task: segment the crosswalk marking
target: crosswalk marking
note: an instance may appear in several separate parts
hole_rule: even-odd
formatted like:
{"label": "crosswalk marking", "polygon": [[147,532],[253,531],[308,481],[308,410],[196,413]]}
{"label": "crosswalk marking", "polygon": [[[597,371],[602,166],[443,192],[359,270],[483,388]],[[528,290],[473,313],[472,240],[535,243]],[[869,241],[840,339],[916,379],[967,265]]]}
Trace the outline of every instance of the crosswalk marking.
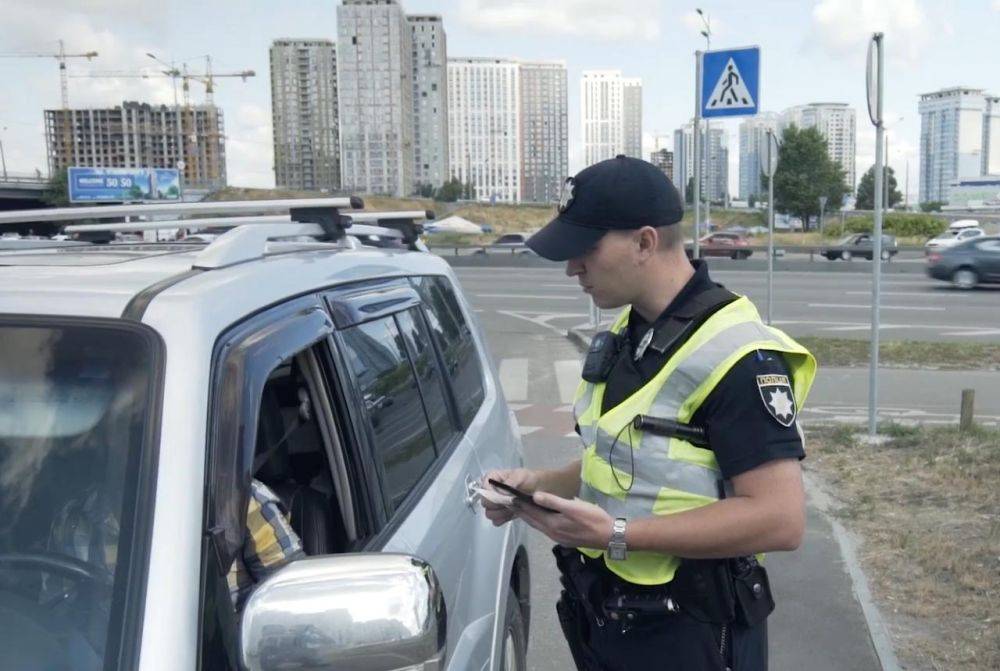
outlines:
{"label": "crosswalk marking", "polygon": [[560,401],[565,404],[571,404],[574,399],[575,393],[579,383],[582,365],[578,360],[561,360],[554,362],[556,373]]}
{"label": "crosswalk marking", "polygon": [[528,401],[528,358],[513,358],[511,359],[503,359],[500,363],[499,373],[501,385],[505,396],[508,401]]}

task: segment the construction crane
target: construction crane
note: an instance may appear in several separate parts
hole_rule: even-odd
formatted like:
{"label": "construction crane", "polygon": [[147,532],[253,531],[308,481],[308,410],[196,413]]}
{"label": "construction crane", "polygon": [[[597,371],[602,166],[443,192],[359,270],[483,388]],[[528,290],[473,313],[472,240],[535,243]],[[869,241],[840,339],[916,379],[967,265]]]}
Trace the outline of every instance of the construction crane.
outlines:
{"label": "construction crane", "polygon": [[176,83],[179,78],[182,82],[183,100],[185,107],[190,107],[190,81],[195,81],[204,85],[206,93],[205,98],[205,105],[214,105],[214,79],[219,78],[232,78],[239,77],[245,82],[248,78],[256,76],[256,72],[250,69],[236,72],[212,73],[210,56],[205,56],[206,62],[206,71],[202,73],[193,73],[188,71],[185,63],[180,69],[174,65],[163,62],[153,54],[147,53],[149,57],[155,60],[167,69],[152,71],[141,70],[137,71],[96,71],[69,75],[73,78],[140,78],[147,79],[157,77],[170,77],[174,82],[174,104],[177,105]]}
{"label": "construction crane", "polygon": [[60,76],[62,109],[66,110],[69,108],[67,75],[66,64],[66,59],[71,58],[86,58],[88,61],[98,56],[98,51],[89,51],[84,53],[70,54],[66,54],[63,40],[59,40],[59,52],[54,54],[50,53],[0,53],[0,58],[54,58],[59,62]]}

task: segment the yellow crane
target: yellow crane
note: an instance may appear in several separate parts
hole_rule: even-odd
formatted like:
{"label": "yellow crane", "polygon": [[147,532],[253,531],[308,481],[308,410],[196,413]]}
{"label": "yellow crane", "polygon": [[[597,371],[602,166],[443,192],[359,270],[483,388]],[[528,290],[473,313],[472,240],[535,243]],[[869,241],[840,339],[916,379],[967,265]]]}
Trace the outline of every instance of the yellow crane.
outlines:
{"label": "yellow crane", "polygon": [[88,61],[98,56],[98,51],[90,51],[82,53],[70,54],[66,54],[63,40],[59,40],[59,52],[54,54],[52,53],[0,53],[0,58],[54,58],[59,62],[62,108],[65,110],[69,108],[67,75],[66,64],[66,59],[71,58],[86,58]]}
{"label": "yellow crane", "polygon": [[176,83],[178,79],[182,81],[183,101],[185,107],[190,107],[190,82],[195,81],[205,85],[205,105],[214,105],[214,80],[218,78],[239,78],[245,82],[248,78],[256,76],[255,71],[249,69],[236,72],[216,73],[212,71],[210,56],[205,56],[206,62],[206,69],[204,73],[194,72],[189,72],[186,64],[182,64],[181,69],[172,64],[165,63],[152,54],[146,53],[150,57],[166,68],[162,70],[112,71],[95,71],[69,75],[73,78],[140,78],[147,79],[157,77],[170,77],[174,83],[174,104],[177,105]]}

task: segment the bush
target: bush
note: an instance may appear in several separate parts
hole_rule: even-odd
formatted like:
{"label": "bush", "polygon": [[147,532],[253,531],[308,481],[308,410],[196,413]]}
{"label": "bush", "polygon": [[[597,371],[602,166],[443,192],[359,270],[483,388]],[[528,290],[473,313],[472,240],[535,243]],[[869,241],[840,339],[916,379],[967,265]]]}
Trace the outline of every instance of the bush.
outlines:
{"label": "bush", "polygon": [[[883,233],[894,235],[898,237],[933,237],[947,230],[947,222],[943,219],[925,214],[895,213],[889,213],[884,216],[883,223]],[[874,225],[873,216],[865,216],[848,219],[843,227],[838,226],[826,228],[826,236],[833,237],[848,233],[872,233]],[[839,229],[836,233],[832,229]]]}

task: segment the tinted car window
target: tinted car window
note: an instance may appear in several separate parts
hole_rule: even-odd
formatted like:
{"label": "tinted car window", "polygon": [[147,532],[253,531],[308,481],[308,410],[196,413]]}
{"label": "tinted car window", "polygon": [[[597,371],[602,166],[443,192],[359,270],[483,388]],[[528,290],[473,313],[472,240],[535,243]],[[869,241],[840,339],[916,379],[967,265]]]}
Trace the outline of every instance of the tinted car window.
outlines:
{"label": "tinted car window", "polygon": [[986,240],[978,242],[976,246],[981,250],[993,253],[1000,253],[1000,240],[993,239],[991,240]]}
{"label": "tinted car window", "polygon": [[484,392],[480,362],[471,331],[463,316],[456,296],[448,280],[441,277],[420,277],[413,280],[426,308],[425,313],[435,343],[441,352],[457,405],[462,426],[467,427],[484,401]]}
{"label": "tinted car window", "polygon": [[431,342],[431,337],[421,314],[416,309],[397,314],[397,322],[409,349],[418,380],[425,411],[428,417],[435,443],[439,449],[443,448],[457,432],[451,418],[441,373]]}
{"label": "tinted car window", "polygon": [[389,317],[348,328],[341,332],[344,350],[356,379],[365,406],[367,419],[374,441],[375,459],[380,467],[387,503],[394,512],[435,459],[434,443],[421,400],[416,378],[404,345],[403,337],[393,318]]}
{"label": "tinted car window", "polygon": [[121,632],[108,624],[125,618],[127,595],[141,584],[142,576],[129,575],[129,565],[138,549],[137,528],[146,524],[135,513],[143,473],[140,469],[153,409],[154,354],[147,339],[129,330],[94,326],[0,326],[0,499],[0,614],[5,625],[0,632],[0,645],[24,663],[6,668],[95,669],[117,667],[112,642]]}

